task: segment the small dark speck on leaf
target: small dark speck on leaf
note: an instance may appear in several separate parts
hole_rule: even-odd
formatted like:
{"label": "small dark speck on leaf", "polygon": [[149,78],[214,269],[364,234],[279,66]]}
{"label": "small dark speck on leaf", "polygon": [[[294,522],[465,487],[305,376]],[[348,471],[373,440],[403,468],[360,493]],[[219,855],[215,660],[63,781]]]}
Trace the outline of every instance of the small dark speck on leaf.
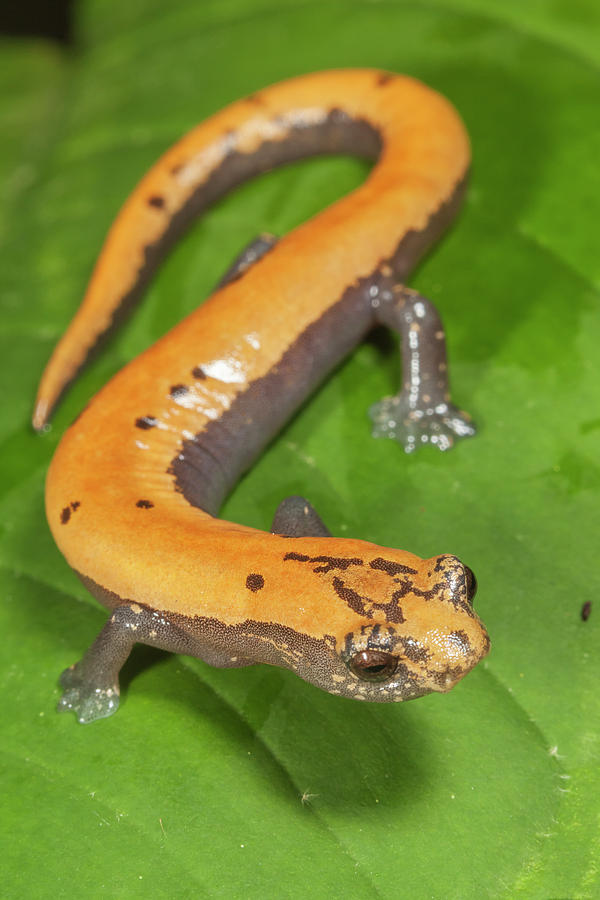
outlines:
{"label": "small dark speck on leaf", "polygon": [[591,601],[586,601],[583,605],[581,609],[581,619],[586,622],[590,617],[592,605]]}

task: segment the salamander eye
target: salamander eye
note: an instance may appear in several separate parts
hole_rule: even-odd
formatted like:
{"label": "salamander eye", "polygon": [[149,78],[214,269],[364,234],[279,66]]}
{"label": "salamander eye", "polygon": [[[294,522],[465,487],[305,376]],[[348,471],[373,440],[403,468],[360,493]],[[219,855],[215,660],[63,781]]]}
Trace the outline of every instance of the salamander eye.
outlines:
{"label": "salamander eye", "polygon": [[476,595],[477,589],[477,580],[473,571],[467,566],[465,566],[466,577],[467,593],[467,598],[471,603]]}
{"label": "salamander eye", "polygon": [[382,682],[387,680],[395,673],[398,663],[398,658],[389,653],[375,650],[367,650],[355,654],[348,662],[348,666],[351,672],[361,680],[372,682]]}

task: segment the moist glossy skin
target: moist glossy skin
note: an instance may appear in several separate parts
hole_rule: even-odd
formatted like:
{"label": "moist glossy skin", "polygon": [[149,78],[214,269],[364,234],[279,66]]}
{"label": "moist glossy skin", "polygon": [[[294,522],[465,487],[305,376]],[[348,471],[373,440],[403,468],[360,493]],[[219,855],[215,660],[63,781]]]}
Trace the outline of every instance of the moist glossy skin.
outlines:
{"label": "moist glossy skin", "polygon": [[363,541],[331,538],[309,504],[296,498],[277,516],[270,534],[216,518],[223,497],[297,407],[375,323],[384,322],[403,334],[405,383],[398,397],[384,401],[372,413],[379,432],[400,439],[408,450],[428,441],[444,449],[458,437],[474,433],[467,417],[449,402],[442,326],[432,305],[398,283],[451,220],[462,192],[469,161],[468,140],[460,120],[446,100],[414,80],[366,69],[319,73],[276,85],[219,112],[173,146],[133,191],[109,233],[81,307],[43,374],[33,424],[42,429],[52,408],[101,335],[142,291],[162,255],[191,217],[243,179],[283,162],[315,153],[352,152],[379,159],[364,185],[275,244],[257,248],[258,262],[237,266],[225,285],[164,338],[118,373],[96,396],[63,437],[49,470],[46,493],[47,518],[59,548],[95,596],[114,613],[83,661],[63,675],[63,708],[74,708],[83,722],[113,712],[118,702],[118,672],[133,643],[139,640],[226,666],[264,662],[284,666],[331,693],[373,701],[411,699],[433,690],[447,691],[487,653],[490,639],[470,604],[474,590],[471,572],[455,557],[444,555],[428,560]]}

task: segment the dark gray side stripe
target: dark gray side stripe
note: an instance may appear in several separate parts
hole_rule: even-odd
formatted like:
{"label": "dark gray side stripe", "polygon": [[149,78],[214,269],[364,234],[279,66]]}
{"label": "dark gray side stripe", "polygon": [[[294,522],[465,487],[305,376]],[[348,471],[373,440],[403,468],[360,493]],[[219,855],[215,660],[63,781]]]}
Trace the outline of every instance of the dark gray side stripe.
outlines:
{"label": "dark gray side stripe", "polygon": [[[133,287],[124,294],[107,327],[90,347],[83,361],[64,387],[56,401],[55,406],[84,366],[102,349],[106,342],[129,316],[168,252],[196,218],[215,202],[237,186],[251,178],[284,164],[317,155],[344,154],[376,160],[381,152],[382,140],[378,130],[365,120],[354,120],[341,110],[333,109],[321,124],[306,126],[289,126],[289,135],[281,140],[266,141],[252,153],[230,152],[203,184],[196,189],[182,208],[170,219],[164,232],[158,241],[144,248],[144,260]],[[157,206],[156,198],[148,196],[149,205]]]}
{"label": "dark gray side stripe", "polygon": [[[371,287],[389,288],[394,279],[403,280],[430,246],[435,242],[456,214],[466,185],[464,180],[458,185],[450,198],[431,218],[425,230],[407,232],[390,260],[384,260],[372,275],[351,286],[320,318],[301,333],[269,373],[251,383],[222,416],[210,422],[192,439],[184,440],[168,471],[173,475],[175,487],[190,504],[216,516],[225,497],[242,473],[247,470],[283,425],[322,381],[357,345],[378,319],[371,303]],[[388,266],[393,271],[392,282],[387,271]]]}

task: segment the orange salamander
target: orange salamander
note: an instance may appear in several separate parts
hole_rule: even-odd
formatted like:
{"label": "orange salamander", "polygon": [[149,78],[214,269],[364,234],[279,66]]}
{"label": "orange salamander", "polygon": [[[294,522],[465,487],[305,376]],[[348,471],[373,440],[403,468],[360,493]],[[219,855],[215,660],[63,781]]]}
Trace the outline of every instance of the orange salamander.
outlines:
{"label": "orange salamander", "polygon": [[464,189],[470,158],[469,141],[458,115],[443,97],[412,78],[371,70],[339,70],[307,75],[274,85],[233,104],[196,127],[167,151],[135,188],[110,229],[81,306],[55,350],[41,380],[33,422],[42,431],[57,400],[116,317],[140,295],[167,249],[195,215],[243,180],[281,164],[315,154],[348,153],[376,160],[370,175],[360,187],[284,237],[260,236],[236,261],[212,296],[161,340],[120,371],[90,402],[61,440],[50,467],[46,487],[47,517],[58,547],[91,593],[111,611],[108,621],[82,660],[63,672],[60,709],[73,709],[82,723],[112,714],[119,704],[119,671],[135,642],[195,656],[214,666],[235,667],[264,663],[285,667],[330,693],[366,701],[402,701],[451,688],[489,652],[489,635],[471,606],[476,587],[474,573],[455,556],[444,554],[428,559],[360,540],[333,538],[311,505],[299,496],[282,501],[269,533],[217,518],[224,496],[309,394],[376,324],[384,323],[401,335],[403,383],[400,393],[373,406],[374,435],[395,438],[409,452],[428,442],[443,450],[475,431],[468,417],[449,402],[444,332],[434,305],[401,282],[454,216]]}

